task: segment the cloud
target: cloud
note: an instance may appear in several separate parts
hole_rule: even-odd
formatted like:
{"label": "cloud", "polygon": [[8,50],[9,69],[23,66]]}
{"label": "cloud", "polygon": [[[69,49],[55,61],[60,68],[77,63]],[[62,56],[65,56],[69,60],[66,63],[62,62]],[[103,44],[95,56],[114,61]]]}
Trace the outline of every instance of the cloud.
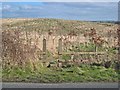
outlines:
{"label": "cloud", "polygon": [[42,9],[42,7],[40,6],[36,6],[28,5],[24,5],[19,7],[24,10],[35,10]]}
{"label": "cloud", "polygon": [[34,18],[38,17],[43,18],[43,17],[50,18],[60,18],[67,19],[84,20],[117,20],[117,3],[104,2],[103,4],[103,2],[99,3],[91,2],[87,3],[83,2],[75,3],[77,2],[60,2],[62,3],[54,2],[46,2],[42,3],[42,4],[37,2],[35,3],[29,3],[25,2],[27,3],[3,3],[3,7],[5,4],[5,6],[9,5],[10,6],[7,11],[5,10],[4,9],[3,16],[4,17],[23,17]]}
{"label": "cloud", "polygon": [[3,5],[2,9],[5,10],[10,10],[11,8],[11,6],[9,5]]}
{"label": "cloud", "polygon": [[23,2],[19,2],[21,3],[15,2],[4,2],[2,6],[2,9],[5,13],[6,11],[9,12],[18,12],[26,10],[26,11],[29,10],[38,10],[42,8],[42,6],[41,8],[42,3],[36,4],[38,3],[25,2],[27,3]]}
{"label": "cloud", "polygon": [[4,5],[2,5],[2,11],[5,12],[12,12],[20,10],[19,9],[19,7],[10,5],[8,4]]}

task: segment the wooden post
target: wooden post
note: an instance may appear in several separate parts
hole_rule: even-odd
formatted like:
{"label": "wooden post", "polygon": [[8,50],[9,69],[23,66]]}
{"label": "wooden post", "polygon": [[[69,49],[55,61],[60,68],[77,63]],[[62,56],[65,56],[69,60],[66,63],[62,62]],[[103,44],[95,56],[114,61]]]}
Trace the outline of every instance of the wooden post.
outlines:
{"label": "wooden post", "polygon": [[46,39],[44,37],[43,42],[43,59],[46,59]]}
{"label": "wooden post", "polygon": [[71,55],[71,59],[73,62],[74,58],[74,54]]}
{"label": "wooden post", "polygon": [[62,38],[60,38],[58,42],[58,50],[59,60],[63,59],[61,58],[62,52]]}
{"label": "wooden post", "polygon": [[46,39],[44,37],[43,42],[43,52],[46,53]]}
{"label": "wooden post", "polygon": [[95,60],[96,58],[98,63],[99,62],[98,57],[98,53],[97,55],[98,50],[98,46],[99,45],[95,44],[95,54],[96,52],[95,56]]}
{"label": "wooden post", "polygon": [[61,55],[62,53],[62,39],[60,37],[58,44],[59,42],[58,47],[58,54]]}

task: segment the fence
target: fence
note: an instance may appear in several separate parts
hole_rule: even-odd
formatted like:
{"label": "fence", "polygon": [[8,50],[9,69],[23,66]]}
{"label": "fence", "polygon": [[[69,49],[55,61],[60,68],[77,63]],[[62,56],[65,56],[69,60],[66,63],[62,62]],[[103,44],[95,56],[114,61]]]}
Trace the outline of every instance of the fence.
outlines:
{"label": "fence", "polygon": [[[82,38],[77,36],[76,37],[74,36],[71,38],[69,38],[70,36],[69,35],[60,37],[56,35],[57,36],[47,35],[40,34],[42,35],[40,35],[34,32],[20,31],[18,30],[8,31],[7,30],[3,32],[3,44],[4,48],[3,53],[4,61],[4,65],[9,65],[10,62],[13,66],[16,63],[21,66],[21,64],[27,63],[28,60],[32,60],[34,62],[35,59],[37,61],[42,60],[44,62],[48,62],[58,60],[58,59],[61,60],[61,59],[66,61],[68,60],[72,60],[70,61],[77,60],[75,61],[83,60],[81,61],[85,60],[94,61],[109,60],[108,58],[108,54],[107,56],[106,51],[104,52],[100,52],[99,50],[87,51],[65,51],[64,48],[69,49],[68,46],[72,44],[73,45],[75,45],[74,41],[78,43],[83,43],[85,42],[81,42]],[[51,53],[53,54],[54,52],[56,56],[52,55],[49,58],[48,53],[48,51],[50,51],[50,55]],[[111,55],[111,57],[109,54],[111,61],[114,56]],[[68,45],[65,46],[66,42],[69,42]],[[53,48],[53,53],[51,47],[51,45]],[[72,38],[76,38],[74,39],[72,39]],[[57,45],[57,50],[56,48]],[[54,51],[55,49],[55,53]],[[67,60],[66,59],[67,56]],[[32,34],[33,33],[35,34]],[[115,57],[116,59],[116,56]],[[11,63],[12,62],[14,63]]]}
{"label": "fence", "polygon": [[[86,57],[88,57],[88,58],[84,58],[84,60],[87,59],[91,60],[89,59],[92,58],[91,62],[92,61],[96,61],[95,60],[99,61],[100,60],[100,56],[104,56],[104,58],[105,60],[105,56],[107,59],[106,55],[107,56],[106,52],[99,52],[96,50],[93,52],[94,51],[90,52],[75,52],[73,51],[69,52],[65,52],[61,49],[63,49],[63,45],[62,38],[59,38],[58,43],[58,45],[57,54],[59,58],[58,59],[60,60],[62,55],[70,55],[70,60],[74,60],[74,59],[76,55],[81,56],[81,60],[83,60],[82,56],[83,58],[86,54]],[[46,60],[47,56],[46,57],[47,52],[46,54],[47,50],[47,41],[44,37],[43,40],[43,51],[42,56],[43,54],[43,59]],[[80,59],[80,58],[79,57],[79,59]],[[45,62],[45,61],[44,60],[44,62]]]}

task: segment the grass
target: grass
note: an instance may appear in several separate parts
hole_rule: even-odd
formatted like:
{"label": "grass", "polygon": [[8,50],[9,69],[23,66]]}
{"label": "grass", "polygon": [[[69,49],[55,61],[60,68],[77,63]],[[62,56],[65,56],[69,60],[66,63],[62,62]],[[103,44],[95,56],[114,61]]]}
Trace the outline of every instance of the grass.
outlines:
{"label": "grass", "polygon": [[[105,32],[100,34],[106,34],[105,30],[103,29],[108,29],[108,27],[108,26],[105,26],[111,24],[111,26],[109,26],[109,28],[113,30],[113,32],[115,31],[114,26],[115,28],[119,27],[115,24],[111,23],[107,23],[103,24],[104,23],[88,22],[82,21],[70,20],[54,19],[46,19],[48,18],[44,19],[46,18],[42,19],[42,18],[40,19],[34,19],[28,20],[26,19],[25,21],[12,23],[12,22],[7,23],[3,23],[3,29],[7,30],[9,29],[11,30],[12,29],[13,31],[13,27],[20,27],[17,29],[22,29],[24,31],[34,31],[36,30],[42,33],[47,32],[51,29],[52,31],[55,26],[57,28],[54,30],[57,30],[56,33],[57,34],[59,35],[61,33],[63,35],[67,34],[73,31],[77,32],[75,33],[79,35],[80,35],[84,33],[85,32],[85,27],[87,28],[86,30],[89,31],[89,29],[87,29],[92,27],[93,27],[97,29],[97,30],[99,33],[102,29],[102,32]],[[14,21],[13,22],[17,20],[12,19],[10,19]]]}
{"label": "grass", "polygon": [[101,81],[108,82],[117,82],[118,80],[118,73],[112,68],[106,68],[102,66],[97,66],[83,65],[78,66],[80,67],[76,66],[70,67],[65,68],[53,69],[43,67],[38,71],[32,71],[28,69],[27,68],[23,70],[24,69],[16,68],[18,67],[9,70],[9,69],[4,70],[3,73],[3,81],[9,81],[13,82],[11,81],[24,82],[36,82],[49,83],[53,83],[70,82],[103,82]]}
{"label": "grass", "polygon": [[[104,66],[89,65],[85,65],[83,64],[79,66],[73,66],[68,67],[67,65],[63,68],[51,68],[53,67],[47,68],[45,67],[40,65],[42,61],[41,62],[38,56],[39,56],[41,52],[40,49],[36,43],[38,42],[36,38],[34,47],[30,44],[29,46],[29,39],[32,39],[32,36],[29,35],[29,32],[33,33],[33,37],[35,36],[35,32],[38,32],[37,35],[40,34],[39,36],[43,34],[48,33],[52,30],[53,35],[61,35],[59,34],[66,35],[73,35],[83,36],[87,31],[90,32],[89,28],[93,28],[94,27],[99,35],[100,36],[108,37],[107,34],[106,30],[108,30],[108,25],[111,30],[112,28],[112,32],[115,33],[116,29],[114,28],[118,27],[114,24],[107,25],[109,24],[105,24],[92,22],[77,21],[71,20],[73,21],[58,19],[60,20],[54,19],[33,19],[31,20],[26,20],[21,22],[11,23],[3,23],[3,42],[5,47],[3,51],[4,51],[3,69],[2,73],[3,81],[32,82],[56,83],[63,82],[103,82],[101,81],[108,82],[117,82],[119,77],[117,72],[115,71],[113,67],[108,68],[102,67]],[[76,43],[73,43],[73,47],[68,50],[70,51],[77,52],[84,51],[88,52],[90,51],[94,51],[95,49],[95,45],[91,43],[89,43],[85,45],[84,44],[76,45]],[[55,64],[55,60],[56,60],[60,57],[59,56],[47,50],[46,55],[47,59],[46,60],[49,58],[50,63]],[[118,51],[114,48],[109,48],[108,50],[109,58],[106,60],[110,59],[112,61],[116,60],[116,51]],[[61,58],[66,61],[71,59],[71,55],[61,55],[63,56],[59,58]],[[80,55],[76,56],[75,55],[75,59],[79,59],[81,58],[86,59],[90,58],[88,55],[78,56]],[[103,51],[106,49],[102,47],[98,47],[98,51]],[[29,61],[30,60],[31,65],[27,66]],[[101,57],[102,61],[106,57]],[[29,31],[28,34],[24,32]],[[91,56],[91,59],[93,57],[95,56]],[[28,43],[26,45],[25,41],[26,42]],[[24,52],[27,51],[29,52]]]}

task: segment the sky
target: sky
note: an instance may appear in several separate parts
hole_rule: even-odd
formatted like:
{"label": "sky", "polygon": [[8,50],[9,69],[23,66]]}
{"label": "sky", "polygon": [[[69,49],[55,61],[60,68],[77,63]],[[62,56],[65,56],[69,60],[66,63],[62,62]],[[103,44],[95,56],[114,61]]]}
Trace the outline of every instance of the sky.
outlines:
{"label": "sky", "polygon": [[[2,5],[2,18],[56,18],[60,19],[75,20],[95,21],[117,21],[118,17],[118,4],[117,0],[116,1],[116,2],[98,2],[41,2],[43,1],[39,2],[3,2]],[[90,0],[92,1],[94,0]]]}

